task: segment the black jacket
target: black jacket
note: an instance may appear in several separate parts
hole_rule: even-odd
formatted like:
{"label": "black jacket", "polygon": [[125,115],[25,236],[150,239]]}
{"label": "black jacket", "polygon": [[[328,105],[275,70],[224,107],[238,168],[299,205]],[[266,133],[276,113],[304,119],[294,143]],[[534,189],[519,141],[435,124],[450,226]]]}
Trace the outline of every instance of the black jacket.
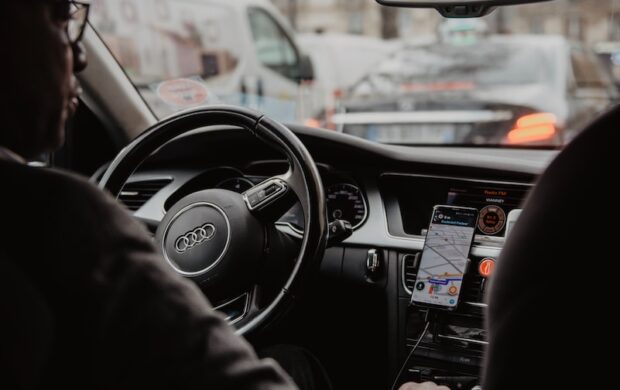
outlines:
{"label": "black jacket", "polygon": [[294,389],[294,385],[274,361],[257,359],[250,345],[234,333],[221,316],[214,312],[198,288],[169,269],[147,235],[146,230],[109,196],[81,178],[55,170],[37,168],[0,160],[0,268],[0,388],[89,388],[130,389],[141,388],[174,389]]}

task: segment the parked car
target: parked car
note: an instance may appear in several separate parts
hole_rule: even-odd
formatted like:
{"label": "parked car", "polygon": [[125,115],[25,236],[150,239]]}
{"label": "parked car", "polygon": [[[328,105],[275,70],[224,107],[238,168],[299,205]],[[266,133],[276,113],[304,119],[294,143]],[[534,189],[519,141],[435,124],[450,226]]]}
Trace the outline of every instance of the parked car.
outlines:
{"label": "parked car", "polygon": [[[349,34],[325,33],[306,33],[298,35],[298,41],[303,50],[310,55],[314,67],[316,79],[313,87],[316,91],[314,96],[318,99],[315,106],[321,109],[322,114],[332,113],[335,108],[335,103],[342,93],[350,88],[371,71],[382,61],[403,44],[400,40],[394,40],[388,41],[372,37]],[[321,127],[329,125],[316,120],[306,122],[315,127]]]}
{"label": "parked car", "polygon": [[384,142],[408,144],[416,143],[489,144],[505,144],[564,145],[597,113],[603,110],[617,99],[617,91],[611,76],[590,50],[558,36],[498,35],[484,37],[470,44],[456,44],[446,43],[408,46],[385,61],[350,90],[341,106],[341,112],[333,117],[333,121],[342,132]]}

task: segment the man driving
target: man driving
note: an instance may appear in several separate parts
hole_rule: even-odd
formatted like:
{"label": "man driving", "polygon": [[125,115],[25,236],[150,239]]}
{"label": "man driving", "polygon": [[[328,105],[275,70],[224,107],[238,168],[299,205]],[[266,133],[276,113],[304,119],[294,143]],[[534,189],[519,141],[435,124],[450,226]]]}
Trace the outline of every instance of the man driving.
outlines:
{"label": "man driving", "polygon": [[[297,387],[273,359],[259,360],[250,345],[234,333],[223,318],[214,311],[198,288],[165,266],[144,229],[110,197],[80,177],[56,170],[35,168],[27,165],[28,159],[56,150],[63,145],[65,122],[77,111],[80,89],[74,74],[86,68],[86,56],[81,42],[88,17],[88,4],[64,0],[1,1],[0,7],[3,30],[2,46],[4,53],[0,68],[5,80],[0,99],[3,126],[0,132],[0,179],[11,186],[11,191],[0,191],[4,211],[0,232],[0,262],[4,277],[0,287],[0,312],[3,316],[0,335],[3,388],[75,387],[120,389],[138,387],[168,388],[189,386],[222,389],[293,389]],[[402,389],[432,389],[436,385],[408,383]]]}
{"label": "man driving", "polygon": [[57,149],[63,144],[65,122],[76,111],[80,90],[74,74],[86,68],[86,58],[81,41],[88,16],[88,4],[63,0],[1,1],[3,59],[0,66],[5,85],[0,95],[0,108],[3,124],[0,134],[0,177],[12,190],[0,192],[4,212],[1,233],[0,258],[4,279],[1,289],[0,310],[3,316],[1,337],[2,388],[76,387],[87,388],[182,388],[193,387],[227,389],[294,389],[296,385],[272,359],[259,360],[248,343],[236,335],[220,315],[214,312],[198,288],[165,267],[144,229],[111,198],[83,179],[65,172],[30,167],[24,163],[29,159]]}

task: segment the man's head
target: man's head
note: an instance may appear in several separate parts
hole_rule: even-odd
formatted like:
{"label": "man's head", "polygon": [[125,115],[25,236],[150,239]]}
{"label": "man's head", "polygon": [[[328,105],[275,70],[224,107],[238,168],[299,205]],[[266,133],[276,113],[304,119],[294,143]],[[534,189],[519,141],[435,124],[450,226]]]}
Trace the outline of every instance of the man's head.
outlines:
{"label": "man's head", "polygon": [[[86,65],[85,55],[77,36],[75,21],[70,20],[80,5],[66,0],[2,0],[0,6],[0,23],[2,27],[0,38],[3,57],[0,61],[0,144],[27,158],[59,148],[64,143],[64,127],[66,120],[76,111],[79,92],[78,84],[73,74],[82,70]],[[83,9],[79,15],[84,16]]]}

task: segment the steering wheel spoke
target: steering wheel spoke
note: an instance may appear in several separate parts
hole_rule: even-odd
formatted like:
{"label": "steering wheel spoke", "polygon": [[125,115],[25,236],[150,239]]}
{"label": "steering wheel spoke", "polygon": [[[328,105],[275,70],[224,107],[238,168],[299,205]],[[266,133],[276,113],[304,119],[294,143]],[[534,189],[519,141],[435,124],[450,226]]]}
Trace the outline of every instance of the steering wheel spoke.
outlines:
{"label": "steering wheel spoke", "polygon": [[251,291],[242,294],[236,297],[221,303],[213,309],[224,315],[227,322],[232,325],[237,323],[253,312],[251,309],[253,300],[252,292]]}
{"label": "steering wheel spoke", "polygon": [[156,220],[152,218],[148,218],[138,214],[134,214],[133,217],[137,220],[141,222],[146,227],[150,234],[154,236],[161,222],[161,220]]}
{"label": "steering wheel spoke", "polygon": [[287,173],[270,178],[243,193],[244,200],[250,212],[266,223],[274,223],[283,215],[299,200],[303,206],[305,197],[303,185],[303,179],[298,178],[293,169],[289,169]]}
{"label": "steering wheel spoke", "polygon": [[256,284],[246,292],[234,298],[225,301],[214,307],[214,309],[224,315],[226,320],[230,325],[237,326],[241,325],[248,320],[256,316],[265,306],[267,304],[265,290],[258,284]]}

